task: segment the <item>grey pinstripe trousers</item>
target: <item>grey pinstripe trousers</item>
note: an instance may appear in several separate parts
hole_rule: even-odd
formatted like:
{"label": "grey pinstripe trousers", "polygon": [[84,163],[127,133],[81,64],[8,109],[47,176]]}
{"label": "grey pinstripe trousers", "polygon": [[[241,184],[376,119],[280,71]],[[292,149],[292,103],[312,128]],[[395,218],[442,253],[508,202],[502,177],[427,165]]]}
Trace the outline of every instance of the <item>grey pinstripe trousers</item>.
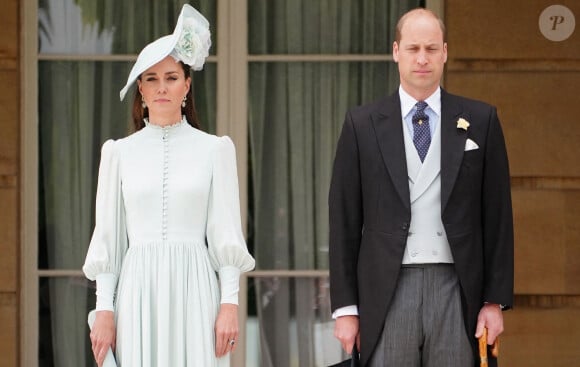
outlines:
{"label": "grey pinstripe trousers", "polygon": [[464,326],[461,306],[459,281],[452,264],[421,264],[402,267],[396,291],[387,314],[382,335],[369,364],[370,367],[468,367],[474,365],[473,352]]}

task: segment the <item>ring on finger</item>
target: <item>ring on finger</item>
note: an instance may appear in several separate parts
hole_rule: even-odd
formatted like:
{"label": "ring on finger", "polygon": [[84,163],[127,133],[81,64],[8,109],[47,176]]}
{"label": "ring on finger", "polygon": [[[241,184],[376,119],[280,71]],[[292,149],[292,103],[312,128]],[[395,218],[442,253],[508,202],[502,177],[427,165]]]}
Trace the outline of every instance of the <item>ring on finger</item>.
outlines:
{"label": "ring on finger", "polygon": [[235,343],[235,339],[230,339],[228,342],[231,347],[233,347]]}

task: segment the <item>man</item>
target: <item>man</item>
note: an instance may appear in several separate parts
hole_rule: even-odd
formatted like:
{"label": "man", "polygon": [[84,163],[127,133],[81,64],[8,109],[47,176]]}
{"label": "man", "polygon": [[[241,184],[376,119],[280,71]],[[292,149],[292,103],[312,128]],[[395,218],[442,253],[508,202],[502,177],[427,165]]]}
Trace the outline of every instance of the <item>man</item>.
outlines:
{"label": "man", "polygon": [[[374,103],[353,109],[347,113],[337,148],[329,197],[330,223],[330,287],[333,316],[336,320],[335,333],[345,351],[350,352],[355,342],[359,345],[362,366],[380,367],[429,366],[461,367],[478,365],[477,339],[487,327],[490,346],[503,330],[502,310],[511,307],[513,296],[513,232],[509,170],[504,140],[495,108],[484,103],[449,94],[439,86],[447,56],[447,45],[444,41],[445,26],[434,13],[425,9],[415,9],[405,14],[398,22],[396,39],[393,45],[393,59],[398,63],[400,86],[397,92]],[[498,362],[490,357],[490,367]]]}

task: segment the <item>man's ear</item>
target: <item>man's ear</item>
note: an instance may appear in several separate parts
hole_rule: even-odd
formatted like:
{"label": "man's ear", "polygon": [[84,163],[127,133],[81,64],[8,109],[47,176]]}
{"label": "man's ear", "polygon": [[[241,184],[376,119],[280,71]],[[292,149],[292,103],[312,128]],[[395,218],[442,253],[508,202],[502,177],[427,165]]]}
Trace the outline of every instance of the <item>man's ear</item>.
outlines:
{"label": "man's ear", "polygon": [[393,59],[396,64],[398,61],[398,45],[396,41],[394,42],[393,43]]}

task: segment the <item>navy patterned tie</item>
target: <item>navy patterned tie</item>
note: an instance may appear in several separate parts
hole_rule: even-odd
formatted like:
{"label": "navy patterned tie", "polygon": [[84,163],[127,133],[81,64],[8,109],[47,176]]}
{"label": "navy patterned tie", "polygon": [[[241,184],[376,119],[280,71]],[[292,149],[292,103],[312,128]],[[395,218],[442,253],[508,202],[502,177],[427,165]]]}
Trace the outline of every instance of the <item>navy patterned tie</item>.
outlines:
{"label": "navy patterned tie", "polygon": [[431,141],[430,129],[429,124],[429,118],[425,111],[426,107],[428,106],[426,102],[422,101],[418,101],[415,105],[417,109],[412,117],[413,129],[414,132],[413,137],[413,141],[419,155],[421,162],[423,162],[426,155],[428,151]]}

